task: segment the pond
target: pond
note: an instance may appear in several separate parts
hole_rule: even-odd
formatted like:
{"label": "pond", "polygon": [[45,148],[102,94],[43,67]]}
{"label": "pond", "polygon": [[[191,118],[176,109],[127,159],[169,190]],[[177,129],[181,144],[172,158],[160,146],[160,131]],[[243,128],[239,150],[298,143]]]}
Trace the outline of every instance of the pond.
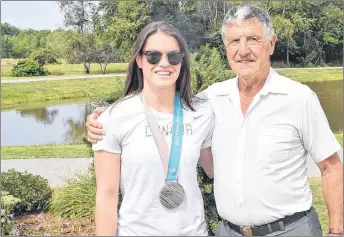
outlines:
{"label": "pond", "polygon": [[[29,104],[10,109],[2,110],[1,115],[1,146],[36,145],[51,143],[60,144],[78,143],[82,141],[82,136],[86,135],[85,121],[87,116],[93,110],[85,98],[84,100],[64,102],[59,104],[33,104]],[[333,132],[343,131],[343,81],[333,81],[331,82],[318,82],[306,83],[312,90],[316,92],[327,116],[331,128]]]}
{"label": "pond", "polygon": [[15,108],[2,110],[1,115],[1,146],[37,145],[46,144],[59,144],[82,143],[82,137],[86,135],[85,121],[87,116],[92,110],[85,99],[84,100],[64,102],[60,102],[60,104],[34,104],[28,104]]}

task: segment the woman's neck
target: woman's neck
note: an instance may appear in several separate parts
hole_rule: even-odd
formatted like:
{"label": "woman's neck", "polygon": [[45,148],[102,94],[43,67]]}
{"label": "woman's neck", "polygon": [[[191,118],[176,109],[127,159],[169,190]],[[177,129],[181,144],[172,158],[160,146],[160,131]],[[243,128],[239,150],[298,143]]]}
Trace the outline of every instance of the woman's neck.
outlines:
{"label": "woman's neck", "polygon": [[174,109],[174,105],[175,87],[167,88],[169,89],[163,90],[159,89],[153,90],[148,86],[145,86],[143,90],[144,95],[148,105],[155,110],[160,112],[167,113],[173,113]]}

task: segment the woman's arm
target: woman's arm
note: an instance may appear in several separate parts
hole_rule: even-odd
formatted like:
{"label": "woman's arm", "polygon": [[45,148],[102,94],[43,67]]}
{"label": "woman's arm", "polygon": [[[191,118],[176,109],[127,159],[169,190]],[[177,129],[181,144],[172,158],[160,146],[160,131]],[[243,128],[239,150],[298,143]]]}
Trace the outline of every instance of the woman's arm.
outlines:
{"label": "woman's arm", "polygon": [[115,154],[103,151],[96,151],[94,154],[94,163],[96,174],[97,189],[96,196],[96,213],[95,215],[96,233],[97,236],[116,236],[117,230],[118,210],[117,210],[119,191],[120,169],[120,154]]}

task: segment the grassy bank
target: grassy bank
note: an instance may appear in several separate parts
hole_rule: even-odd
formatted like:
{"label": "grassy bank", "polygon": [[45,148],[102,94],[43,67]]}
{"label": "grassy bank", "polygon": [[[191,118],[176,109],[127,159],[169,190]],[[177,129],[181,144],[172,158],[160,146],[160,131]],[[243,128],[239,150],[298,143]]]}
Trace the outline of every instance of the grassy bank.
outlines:
{"label": "grassy bank", "polygon": [[53,145],[31,146],[7,146],[1,147],[1,155],[2,159],[15,159],[38,158],[82,158],[91,156],[89,148],[86,144],[73,144],[71,145]]}
{"label": "grassy bank", "polygon": [[[91,153],[86,144],[75,144],[71,145],[53,145],[31,146],[6,146],[2,147],[1,154],[3,159],[32,158],[68,158],[91,157]],[[334,133],[339,143],[343,146],[343,137],[342,133]]]}
{"label": "grassy bank", "polygon": [[56,101],[69,99],[86,98],[107,98],[122,90],[123,78],[119,78],[108,78],[86,79],[74,80],[52,81],[8,84],[2,84],[2,91],[1,95],[2,101],[1,108],[7,108],[12,106],[29,102]]}
{"label": "grassy bank", "polygon": [[341,69],[294,69],[290,69],[286,70],[277,70],[278,73],[282,75],[290,78],[299,82],[311,82],[332,81],[343,80],[343,70]]}
{"label": "grassy bank", "polygon": [[[48,64],[43,67],[51,73],[49,76],[57,77],[55,76],[66,76],[85,75],[83,65],[81,64]],[[106,72],[107,74],[114,73],[122,73],[126,72],[128,64],[126,63],[112,63],[107,66],[107,70]],[[4,64],[6,65],[1,65],[1,79],[4,80],[16,79],[18,78],[12,76],[11,73],[12,65],[8,64],[8,65]],[[101,74],[100,66],[101,65],[92,63],[90,69],[90,74],[88,75],[94,75]],[[38,77],[27,77],[28,79],[33,78],[40,78]]]}
{"label": "grassy bank", "polygon": [[334,134],[336,138],[343,148],[343,132],[338,132]]}

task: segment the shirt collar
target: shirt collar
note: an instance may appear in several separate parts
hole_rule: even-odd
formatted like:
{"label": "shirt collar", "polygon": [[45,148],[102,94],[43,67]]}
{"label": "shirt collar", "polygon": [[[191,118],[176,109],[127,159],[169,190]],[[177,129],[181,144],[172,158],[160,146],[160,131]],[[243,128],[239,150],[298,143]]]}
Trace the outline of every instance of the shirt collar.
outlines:
{"label": "shirt collar", "polygon": [[[277,73],[275,70],[270,67],[270,70],[267,78],[262,89],[259,92],[260,95],[266,95],[270,93],[284,94],[288,94],[289,90],[288,86],[283,82],[285,82],[285,78]],[[228,95],[231,97],[239,94],[238,83],[238,76],[235,77],[235,78],[227,80],[221,86],[216,88],[216,94],[219,96],[223,96]]]}

